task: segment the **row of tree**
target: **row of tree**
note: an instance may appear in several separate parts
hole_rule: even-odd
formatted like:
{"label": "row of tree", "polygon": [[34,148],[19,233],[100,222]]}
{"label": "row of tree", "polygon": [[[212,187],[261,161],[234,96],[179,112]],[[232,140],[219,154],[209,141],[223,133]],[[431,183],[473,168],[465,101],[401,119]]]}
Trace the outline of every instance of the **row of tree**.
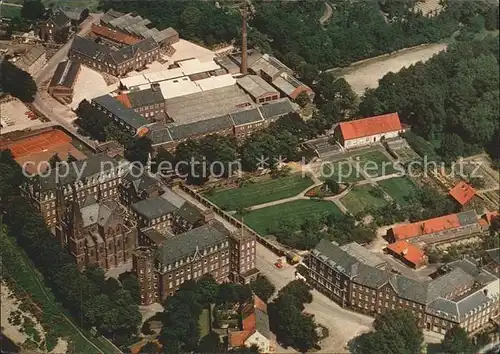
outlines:
{"label": "row of tree", "polygon": [[359,109],[362,116],[366,116],[392,112],[398,112],[403,122],[412,125],[412,131],[426,140],[409,135],[409,141],[412,146],[434,159],[439,155],[446,161],[451,161],[460,156],[466,156],[484,149],[489,150],[494,157],[499,158],[498,138],[499,134],[498,118],[499,114],[499,45],[498,36],[489,36],[482,40],[458,42],[450,46],[447,51],[439,54],[424,63],[420,63],[395,73],[389,73],[380,80],[378,88],[368,90],[362,99]]}
{"label": "row of tree", "polygon": [[138,284],[136,280],[130,279],[122,284],[111,278],[106,280],[102,268],[90,267],[82,273],[78,271],[74,260],[70,255],[51,234],[37,210],[32,207],[19,193],[19,186],[24,181],[21,169],[13,159],[9,150],[0,151],[0,212],[3,216],[4,223],[9,227],[10,234],[25,251],[41,273],[59,301],[78,319],[88,328],[94,327],[101,333],[110,337],[119,344],[128,341],[136,334],[137,328],[141,321],[141,317],[138,308]]}

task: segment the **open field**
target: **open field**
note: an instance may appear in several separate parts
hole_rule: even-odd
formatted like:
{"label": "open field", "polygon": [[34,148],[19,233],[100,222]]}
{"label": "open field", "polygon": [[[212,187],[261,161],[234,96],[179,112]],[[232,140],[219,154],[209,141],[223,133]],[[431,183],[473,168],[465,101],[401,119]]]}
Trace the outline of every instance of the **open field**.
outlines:
{"label": "open field", "polygon": [[355,165],[365,172],[369,177],[376,177],[393,174],[397,172],[393,165],[393,162],[385,155],[379,151],[371,151],[354,157]]}
{"label": "open field", "polygon": [[355,63],[348,67],[337,71],[339,76],[343,76],[346,81],[350,84],[352,88],[358,95],[362,95],[367,88],[377,88],[379,80],[389,72],[399,72],[403,67],[408,67],[421,61],[425,61],[447,48],[447,44],[441,43],[435,44],[428,44],[402,50],[398,52],[388,55],[384,55],[366,60],[361,62]]}
{"label": "open field", "polygon": [[269,229],[282,220],[293,220],[299,223],[303,223],[308,218],[312,215],[318,215],[324,213],[334,213],[343,214],[334,203],[328,201],[314,200],[309,200],[303,199],[281,204],[252,211],[244,215],[244,222],[251,228],[263,236],[267,234]]}
{"label": "open field", "polygon": [[224,189],[205,195],[208,199],[223,209],[228,210],[235,210],[239,208],[244,208],[278,200],[294,196],[305,190],[313,184],[312,180],[306,177],[304,178],[299,175],[291,175],[291,176],[275,179],[271,179],[246,185],[239,188]]}
{"label": "open field", "polygon": [[391,196],[398,204],[403,205],[408,203],[408,197],[418,188],[411,180],[406,177],[397,177],[377,182],[385,192]]}
{"label": "open field", "polygon": [[372,194],[375,189],[372,185],[364,185],[362,186],[354,187],[347,195],[340,200],[343,205],[348,209],[351,214],[356,214],[364,210],[366,207],[371,206],[380,207],[386,205],[387,201],[382,197],[377,197]]}
{"label": "open field", "polygon": [[364,179],[362,175],[359,172],[349,161],[344,159],[345,160],[341,160],[333,162],[324,162],[320,169],[320,178],[334,178],[337,182],[342,183],[346,182],[351,183],[359,181]]}

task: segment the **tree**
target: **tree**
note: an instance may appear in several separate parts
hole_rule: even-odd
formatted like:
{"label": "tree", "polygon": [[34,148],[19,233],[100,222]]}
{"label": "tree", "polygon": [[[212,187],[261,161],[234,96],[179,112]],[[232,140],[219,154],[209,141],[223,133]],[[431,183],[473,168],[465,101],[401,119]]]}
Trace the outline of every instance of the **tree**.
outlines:
{"label": "tree", "polygon": [[331,193],[335,195],[339,193],[340,191],[340,186],[338,182],[333,178],[328,178],[326,179],[325,180],[325,184],[328,189]]}
{"label": "tree", "polygon": [[21,17],[22,17],[28,20],[34,21],[39,19],[43,16],[45,12],[45,8],[43,4],[42,4],[40,0],[25,0],[21,9]]}
{"label": "tree", "polygon": [[449,330],[447,331],[443,340],[441,343],[441,349],[444,353],[449,354],[468,354],[474,353],[474,347],[466,331],[462,328],[458,326],[454,326]]}
{"label": "tree", "polygon": [[146,167],[151,153],[153,152],[150,139],[146,137],[141,137],[133,139],[126,145],[124,154],[126,159],[132,162],[136,162],[140,163],[144,167]]}
{"label": "tree", "polygon": [[157,344],[153,342],[148,342],[141,348],[140,353],[143,354],[157,354],[159,351]]}
{"label": "tree", "polygon": [[229,351],[229,353],[236,354],[257,354],[261,351],[259,351],[259,347],[255,345],[250,346],[252,347],[247,347],[245,346],[234,348]]}
{"label": "tree", "polygon": [[273,283],[271,283],[267,277],[263,275],[259,275],[256,279],[252,281],[250,285],[252,289],[253,292],[260,298],[264,301],[267,302],[272,296],[275,293],[276,289]]}
{"label": "tree", "polygon": [[198,352],[203,353],[218,353],[222,352],[222,345],[219,334],[216,334],[218,333],[212,331],[207,335],[201,338],[198,349]]}
{"label": "tree", "polygon": [[48,161],[51,168],[56,168],[58,164],[62,161],[57,153],[56,153]]}
{"label": "tree", "polygon": [[135,303],[140,304],[140,284],[136,276],[133,272],[124,272],[119,275],[119,280],[122,284],[123,288],[130,292],[131,295],[135,302]]}
{"label": "tree", "polygon": [[421,352],[421,347],[423,340],[423,334],[422,330],[418,325],[418,320],[411,311],[399,309],[386,311],[375,318],[374,325],[375,331],[361,335],[354,339],[352,344],[351,352],[355,354],[369,353],[380,354],[388,353],[401,354],[409,354],[407,353],[417,354]]}
{"label": "tree", "polygon": [[12,64],[7,57],[0,64],[0,77],[3,89],[8,93],[24,102],[30,103],[34,101],[34,98],[37,92],[37,86],[30,74]]}
{"label": "tree", "polygon": [[289,283],[278,293],[278,296],[270,306],[269,312],[270,318],[270,326],[276,334],[278,340],[286,346],[291,346],[304,353],[315,346],[319,339],[317,332],[317,326],[312,317],[303,314],[304,303],[310,303],[312,300],[312,296],[308,287],[303,281],[296,280]]}
{"label": "tree", "polygon": [[214,302],[218,293],[219,289],[219,285],[212,276],[204,276],[198,281],[197,288],[197,292],[199,296],[199,302],[205,305],[209,305],[209,304]]}
{"label": "tree", "polygon": [[295,101],[299,106],[303,108],[311,102],[311,101],[307,92],[303,91],[296,97]]}
{"label": "tree", "polygon": [[67,163],[70,163],[78,161],[78,159],[77,159],[70,153],[69,152],[66,160]]}

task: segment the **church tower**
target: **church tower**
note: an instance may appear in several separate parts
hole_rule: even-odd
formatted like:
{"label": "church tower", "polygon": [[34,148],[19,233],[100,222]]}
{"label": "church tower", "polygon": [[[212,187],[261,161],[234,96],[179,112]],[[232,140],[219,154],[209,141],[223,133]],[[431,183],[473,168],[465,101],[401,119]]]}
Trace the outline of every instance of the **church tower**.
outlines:
{"label": "church tower", "polygon": [[72,185],[72,190],[73,196],[71,204],[70,213],[70,217],[68,221],[68,232],[69,236],[68,245],[69,252],[74,256],[78,267],[81,271],[85,265],[85,250],[84,227],[82,214],[78,202],[76,188]]}

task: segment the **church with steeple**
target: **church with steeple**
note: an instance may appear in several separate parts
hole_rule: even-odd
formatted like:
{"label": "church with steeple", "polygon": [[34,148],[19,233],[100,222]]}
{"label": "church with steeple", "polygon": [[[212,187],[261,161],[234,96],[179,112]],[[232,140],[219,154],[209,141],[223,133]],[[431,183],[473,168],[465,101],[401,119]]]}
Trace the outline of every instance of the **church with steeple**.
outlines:
{"label": "church with steeple", "polygon": [[137,230],[135,222],[131,219],[127,209],[116,200],[96,198],[90,194],[82,203],[78,201],[76,190],[73,186],[73,197],[69,200],[65,199],[62,187],[58,186],[56,194],[56,236],[74,258],[77,265],[80,270],[91,264],[96,264],[106,270],[131,262],[133,252],[136,246],[136,238]]}

